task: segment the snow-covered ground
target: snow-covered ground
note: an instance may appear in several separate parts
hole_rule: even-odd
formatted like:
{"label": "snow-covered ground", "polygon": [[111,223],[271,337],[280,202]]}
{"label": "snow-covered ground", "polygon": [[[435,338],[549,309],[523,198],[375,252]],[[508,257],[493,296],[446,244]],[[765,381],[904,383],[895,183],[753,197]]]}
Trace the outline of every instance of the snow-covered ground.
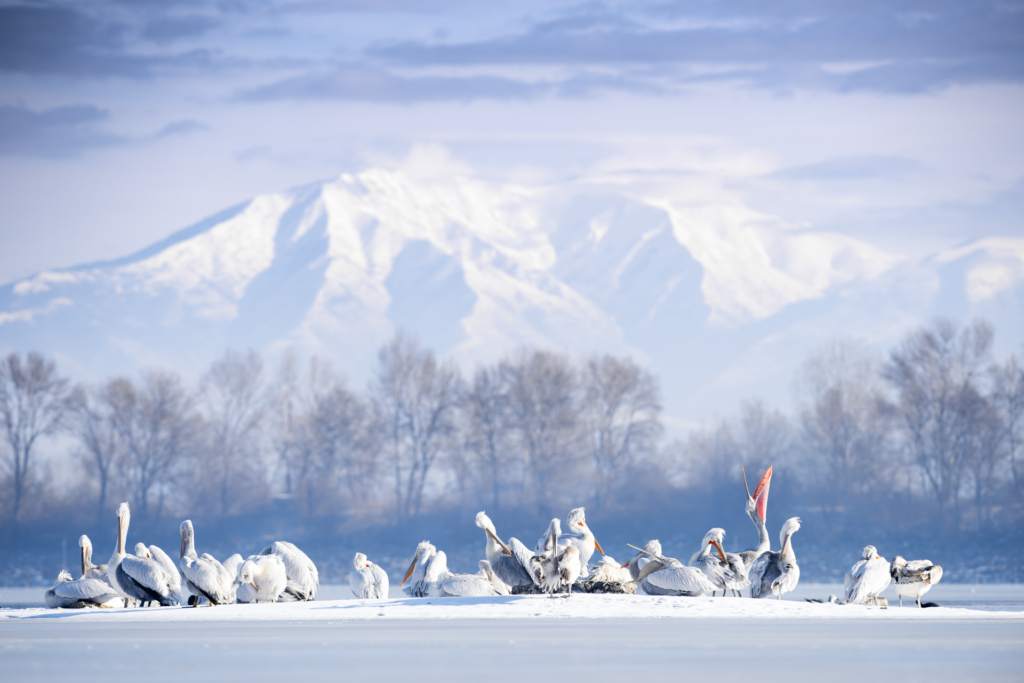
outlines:
{"label": "snow-covered ground", "polygon": [[[135,673],[151,680],[324,680],[359,677],[387,681],[408,677],[420,681],[481,679],[502,681],[539,676],[583,676],[591,680],[691,678],[706,675],[743,680],[756,672],[762,680],[860,680],[880,671],[896,680],[1019,680],[1024,666],[1024,612],[998,609],[1021,601],[1024,586],[937,586],[928,598],[951,605],[975,603],[992,611],[956,607],[887,609],[806,603],[803,596],[827,597],[837,586],[808,584],[791,600],[776,601],[727,598],[662,598],[615,595],[574,595],[571,599],[524,596],[498,598],[353,600],[343,586],[324,586],[317,601],[305,603],[123,610],[49,610],[38,608],[0,610],[0,659],[5,680],[105,680]],[[0,598],[10,603],[12,591],[0,589]]]}

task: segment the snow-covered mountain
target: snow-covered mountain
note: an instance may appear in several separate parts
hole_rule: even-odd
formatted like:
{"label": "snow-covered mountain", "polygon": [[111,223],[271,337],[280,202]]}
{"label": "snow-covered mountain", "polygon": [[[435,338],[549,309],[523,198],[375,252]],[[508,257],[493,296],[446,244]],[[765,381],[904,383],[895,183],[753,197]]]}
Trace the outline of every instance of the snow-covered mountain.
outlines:
{"label": "snow-covered mountain", "polygon": [[271,356],[287,348],[332,359],[359,385],[368,378],[377,347],[402,327],[469,368],[527,344],[579,353],[606,352],[632,355],[660,375],[670,424],[680,425],[732,409],[738,399],[759,395],[781,404],[788,400],[792,371],[809,350],[831,336],[853,335],[884,345],[934,315],[984,315],[995,323],[1002,349],[1018,346],[1023,337],[1024,238],[991,238],[953,247],[922,260],[909,260],[846,236],[809,229],[753,210],[713,180],[669,174],[616,174],[539,187],[485,180],[457,167],[427,171],[409,167],[396,170],[372,169],[285,192],[257,196],[125,258],[42,273],[0,288],[0,350],[39,350],[57,357],[62,370],[82,379],[130,373],[148,365],[168,366],[196,376],[228,347],[260,349]]}

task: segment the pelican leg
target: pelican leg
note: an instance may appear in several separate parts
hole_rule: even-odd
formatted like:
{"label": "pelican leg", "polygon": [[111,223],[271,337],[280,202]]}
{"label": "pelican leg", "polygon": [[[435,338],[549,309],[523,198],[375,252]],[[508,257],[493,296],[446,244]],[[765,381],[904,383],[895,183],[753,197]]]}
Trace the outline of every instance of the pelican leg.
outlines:
{"label": "pelican leg", "polygon": [[920,609],[922,607],[920,599],[920,595],[918,595],[916,599],[916,601]]}
{"label": "pelican leg", "polygon": [[899,601],[899,606],[902,607],[902,597],[901,593],[898,597]]}

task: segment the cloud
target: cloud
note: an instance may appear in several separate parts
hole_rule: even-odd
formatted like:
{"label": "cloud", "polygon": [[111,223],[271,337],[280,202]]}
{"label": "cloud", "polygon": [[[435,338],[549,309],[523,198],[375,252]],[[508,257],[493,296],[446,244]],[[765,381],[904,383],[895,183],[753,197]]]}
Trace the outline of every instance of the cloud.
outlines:
{"label": "cloud", "polygon": [[205,34],[221,23],[209,17],[193,15],[191,16],[163,18],[150,21],[142,32],[143,37],[158,43],[167,43],[186,38],[194,38]]}
{"label": "cloud", "polygon": [[33,155],[56,157],[71,156],[85,149],[121,144],[125,139],[99,130],[96,125],[108,119],[108,111],[89,105],[74,105],[39,111],[34,111],[20,106],[0,106],[0,154]]}
{"label": "cloud", "polygon": [[154,135],[155,138],[162,138],[186,135],[197,132],[209,131],[209,127],[195,120],[188,119],[173,122],[168,124]]}

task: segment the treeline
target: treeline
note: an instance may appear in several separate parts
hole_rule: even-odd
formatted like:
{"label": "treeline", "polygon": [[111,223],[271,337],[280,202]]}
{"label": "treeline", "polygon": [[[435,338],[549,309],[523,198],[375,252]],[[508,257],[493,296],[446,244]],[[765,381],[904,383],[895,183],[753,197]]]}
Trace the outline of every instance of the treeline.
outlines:
{"label": "treeline", "polygon": [[[738,486],[739,465],[759,474],[769,463],[786,472],[785,491],[806,509],[828,515],[852,511],[909,525],[930,522],[962,528],[1020,520],[1024,485],[1024,369],[1016,355],[999,362],[992,357],[993,328],[981,320],[964,326],[943,320],[909,334],[882,359],[854,341],[835,341],[810,356],[793,378],[797,412],[788,416],[757,401],[745,402],[737,415],[692,431],[687,438],[664,445],[660,391],[656,377],[630,359],[605,356],[575,359],[563,354],[526,348],[467,376],[402,333],[380,349],[372,380],[365,391],[354,390],[340,372],[316,357],[303,362],[288,354],[270,369],[256,352],[228,351],[194,384],[167,371],[154,370],[93,385],[75,385],[39,354],[9,354],[0,365],[0,417],[4,425],[2,512],[9,520],[38,519],[75,505],[104,515],[117,500],[129,500],[141,518],[175,514],[239,515],[285,505],[296,515],[397,521],[452,507],[560,509],[582,503],[599,511],[628,510],[650,501]],[[71,457],[39,461],[44,438],[49,449]]]}

